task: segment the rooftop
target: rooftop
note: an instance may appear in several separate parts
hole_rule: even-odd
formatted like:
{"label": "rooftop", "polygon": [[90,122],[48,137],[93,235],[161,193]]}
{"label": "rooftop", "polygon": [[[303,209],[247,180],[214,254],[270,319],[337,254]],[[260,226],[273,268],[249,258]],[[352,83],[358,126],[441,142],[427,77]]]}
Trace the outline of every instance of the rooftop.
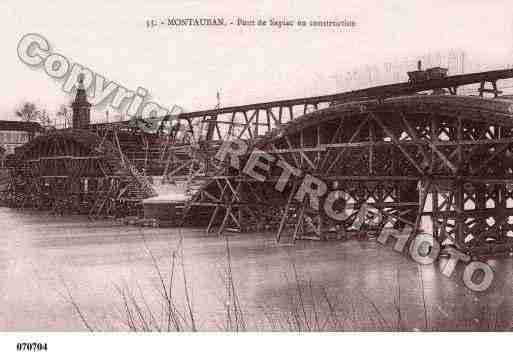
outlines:
{"label": "rooftop", "polygon": [[38,123],[37,122],[23,121],[13,121],[3,120],[5,121],[0,121],[0,131],[15,131],[38,132],[43,132],[44,130],[42,126]]}

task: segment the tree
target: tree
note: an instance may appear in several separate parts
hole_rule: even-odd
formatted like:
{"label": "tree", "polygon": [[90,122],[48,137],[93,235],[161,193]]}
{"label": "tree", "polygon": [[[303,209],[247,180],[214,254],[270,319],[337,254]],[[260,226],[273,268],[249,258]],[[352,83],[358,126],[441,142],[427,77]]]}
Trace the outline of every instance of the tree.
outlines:
{"label": "tree", "polygon": [[15,115],[21,118],[22,120],[27,121],[34,121],[37,119],[38,115],[38,111],[35,104],[31,102],[25,102],[20,108],[15,111]]}
{"label": "tree", "polygon": [[44,109],[39,110],[34,103],[30,102],[25,102],[18,108],[20,109],[15,110],[15,115],[25,121],[32,121],[39,122],[44,127],[49,128],[52,126],[52,122],[54,122],[50,117],[49,113]]}
{"label": "tree", "polygon": [[72,110],[71,107],[65,104],[62,104],[57,111],[56,114],[59,119],[61,119],[61,123],[63,123],[65,128],[71,127],[72,114]]}
{"label": "tree", "polygon": [[52,121],[46,110],[42,109],[44,110],[38,111],[37,110],[36,118],[41,124],[43,127],[48,128],[52,127]]}

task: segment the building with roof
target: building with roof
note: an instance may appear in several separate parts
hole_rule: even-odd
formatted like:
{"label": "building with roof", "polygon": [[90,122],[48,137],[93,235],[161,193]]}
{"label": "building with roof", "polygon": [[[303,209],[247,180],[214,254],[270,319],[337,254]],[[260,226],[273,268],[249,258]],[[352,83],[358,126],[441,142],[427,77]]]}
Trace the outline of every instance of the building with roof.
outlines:
{"label": "building with roof", "polygon": [[0,145],[5,151],[5,155],[14,154],[14,149],[28,142],[38,135],[44,132],[43,128],[38,122],[18,121],[0,121]]}

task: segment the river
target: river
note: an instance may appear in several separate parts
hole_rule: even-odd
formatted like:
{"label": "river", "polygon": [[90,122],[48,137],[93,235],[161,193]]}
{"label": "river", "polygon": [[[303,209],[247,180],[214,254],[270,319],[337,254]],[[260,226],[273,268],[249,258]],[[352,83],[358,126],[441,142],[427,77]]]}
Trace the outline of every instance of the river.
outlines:
{"label": "river", "polygon": [[[93,330],[120,330],[165,329],[168,318],[157,267],[167,284],[175,253],[172,298],[182,324],[179,329],[220,330],[230,329],[267,330],[475,330],[511,329],[512,316],[512,258],[493,260],[495,275],[493,286],[483,293],[475,293],[463,286],[461,267],[449,278],[443,276],[436,265],[420,266],[407,257],[371,240],[330,241],[299,241],[295,244],[276,244],[272,233],[233,233],[227,235],[229,253],[226,241],[214,235],[206,235],[202,228],[147,228],[124,225],[113,220],[90,221],[82,216],[60,217],[37,212],[0,208],[0,331],[87,331],[86,324]],[[227,269],[231,269],[232,281],[227,281]],[[132,309],[127,311],[123,295]],[[232,293],[236,294],[238,301],[234,303]]]}

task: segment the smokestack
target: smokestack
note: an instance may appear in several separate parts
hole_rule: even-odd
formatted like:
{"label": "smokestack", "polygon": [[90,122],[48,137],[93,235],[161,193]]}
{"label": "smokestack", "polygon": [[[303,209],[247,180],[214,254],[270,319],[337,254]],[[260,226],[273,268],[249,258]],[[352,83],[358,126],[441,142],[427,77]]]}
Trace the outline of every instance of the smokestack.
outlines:
{"label": "smokestack", "polygon": [[418,60],[417,65],[417,70],[420,71],[422,70],[422,61],[420,60]]}

